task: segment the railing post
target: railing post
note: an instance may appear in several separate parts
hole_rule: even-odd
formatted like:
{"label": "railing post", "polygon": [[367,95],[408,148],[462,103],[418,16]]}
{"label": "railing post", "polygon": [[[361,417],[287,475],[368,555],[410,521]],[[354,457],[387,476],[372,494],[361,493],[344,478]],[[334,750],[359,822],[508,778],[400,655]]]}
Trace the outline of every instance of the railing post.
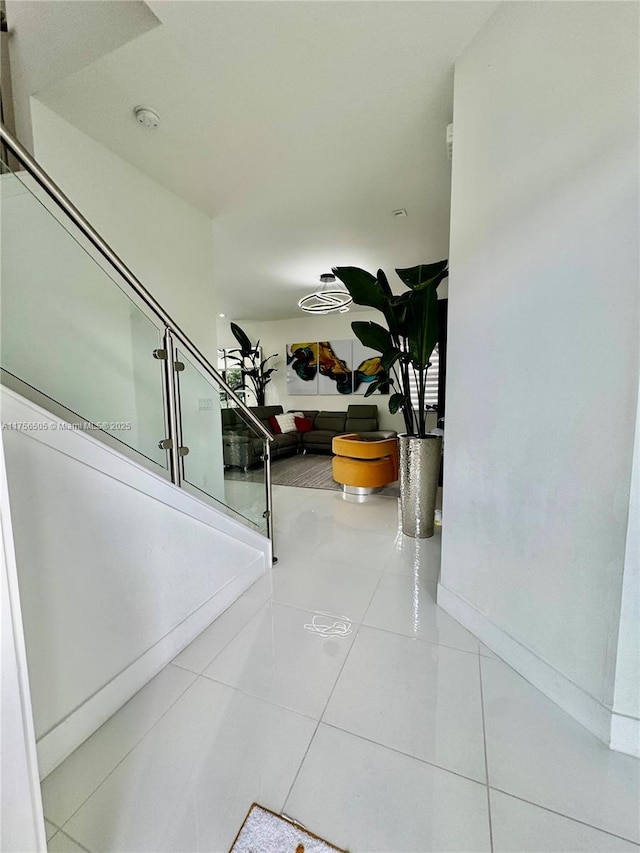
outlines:
{"label": "railing post", "polygon": [[272,550],[272,564],[275,565],[278,561],[275,555],[275,546],[273,520],[273,505],[272,486],[271,463],[271,453],[270,442],[265,439],[264,444],[265,451],[264,456],[265,481],[266,497],[266,521],[267,535],[271,542]]}
{"label": "railing post", "polygon": [[179,449],[181,445],[180,436],[180,423],[178,395],[176,389],[175,352],[174,340],[170,330],[165,328],[163,340],[166,357],[164,361],[164,380],[166,405],[165,410],[165,423],[167,436],[170,442],[169,451],[169,465],[172,482],[179,487],[182,481],[181,460]]}

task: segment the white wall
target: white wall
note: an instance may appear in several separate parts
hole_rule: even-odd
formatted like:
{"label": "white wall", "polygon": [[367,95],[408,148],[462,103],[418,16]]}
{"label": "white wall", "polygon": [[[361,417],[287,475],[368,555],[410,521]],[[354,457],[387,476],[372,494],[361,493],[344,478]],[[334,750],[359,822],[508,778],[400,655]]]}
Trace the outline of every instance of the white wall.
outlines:
{"label": "white wall", "polygon": [[[350,324],[355,320],[371,320],[380,323],[381,315],[375,311],[351,311],[345,314],[331,315],[316,317],[301,314],[300,318],[266,322],[238,321],[253,342],[259,339],[265,357],[276,352],[279,357],[268,363],[278,368],[266,390],[266,401],[268,405],[281,404],[285,410],[298,409],[346,411],[349,404],[376,404],[378,408],[379,425],[381,429],[389,429],[401,432],[405,429],[401,414],[391,415],[388,409],[388,396],[375,394],[365,400],[363,395],[341,395],[291,396],[287,394],[286,371],[286,344],[298,341],[356,339]],[[230,320],[218,320],[218,339],[220,348],[228,348],[238,345],[230,330]],[[436,419],[434,414],[432,418],[434,428]]]}
{"label": "white wall", "polygon": [[49,772],[121,706],[240,595],[271,564],[270,543],[265,538],[187,494],[83,432],[60,429],[63,422],[3,387],[1,393],[3,423],[41,423],[42,429],[3,430],[17,565],[41,777]]}
{"label": "white wall", "polygon": [[34,853],[46,850],[46,844],[35,740],[16,564],[9,504],[2,436],[0,433],[0,554],[1,586],[1,689],[2,731],[0,739],[1,774],[0,850],[7,852]]}
{"label": "white wall", "polygon": [[208,357],[216,359],[216,300],[213,288],[213,264],[211,219],[78,130],[34,98],[32,102],[32,110],[35,156],[45,169],[154,296]]}
{"label": "white wall", "polygon": [[525,675],[604,738],[612,704],[638,384],[638,6],[632,3],[508,3],[498,10],[456,63],[450,261],[446,464],[444,488],[441,603],[487,639]]}
{"label": "white wall", "polygon": [[633,466],[626,546],[617,658],[611,739],[612,747],[640,756],[640,394],[636,425]]}

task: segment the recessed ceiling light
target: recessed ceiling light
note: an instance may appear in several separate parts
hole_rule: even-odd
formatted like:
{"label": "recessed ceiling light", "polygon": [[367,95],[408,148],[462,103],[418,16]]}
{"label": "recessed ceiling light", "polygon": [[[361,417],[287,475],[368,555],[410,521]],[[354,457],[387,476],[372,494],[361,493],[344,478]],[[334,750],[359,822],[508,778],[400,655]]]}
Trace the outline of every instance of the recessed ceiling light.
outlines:
{"label": "recessed ceiling light", "polygon": [[398,218],[407,217],[407,213],[406,209],[399,209],[392,211],[392,215],[396,218]]}
{"label": "recessed ceiling light", "polygon": [[223,313],[219,313],[218,316],[220,318],[224,318],[227,316]]}

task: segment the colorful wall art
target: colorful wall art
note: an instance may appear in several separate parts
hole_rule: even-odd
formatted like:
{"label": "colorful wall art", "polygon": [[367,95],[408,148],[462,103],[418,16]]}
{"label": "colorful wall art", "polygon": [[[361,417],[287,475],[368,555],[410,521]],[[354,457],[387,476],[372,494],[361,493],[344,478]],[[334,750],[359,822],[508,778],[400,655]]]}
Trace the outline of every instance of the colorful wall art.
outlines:
{"label": "colorful wall art", "polygon": [[318,395],[318,342],[304,342],[287,344],[286,349],[286,356],[287,366],[286,370],[287,390],[288,395]]}
{"label": "colorful wall art", "polygon": [[[332,341],[292,343],[287,345],[287,394],[292,395],[364,395],[370,382],[384,373],[379,356],[376,352],[365,347],[357,340],[338,340]],[[389,393],[388,385],[379,393]]]}
{"label": "colorful wall art", "polygon": [[318,343],[319,378],[318,393],[323,395],[340,394],[352,394],[353,389],[352,372],[352,340],[335,340],[333,341],[322,341]]}
{"label": "colorful wall art", "polygon": [[[363,345],[358,339],[353,341],[353,357],[354,372],[353,377],[354,393],[363,396],[366,392],[369,385],[374,379],[384,375],[379,353]],[[389,385],[382,386],[382,390],[373,393],[389,393]]]}

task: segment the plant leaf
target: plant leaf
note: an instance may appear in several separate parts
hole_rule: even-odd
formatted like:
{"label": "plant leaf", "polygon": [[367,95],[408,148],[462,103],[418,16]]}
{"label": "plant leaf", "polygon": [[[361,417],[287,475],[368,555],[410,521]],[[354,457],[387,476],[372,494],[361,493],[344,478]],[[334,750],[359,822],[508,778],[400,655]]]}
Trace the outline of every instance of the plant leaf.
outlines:
{"label": "plant leaf", "polygon": [[371,273],[356,267],[335,267],[331,270],[344,284],[356,304],[372,307],[384,312],[386,303],[384,291],[377,279]]}
{"label": "plant leaf", "polygon": [[351,323],[353,331],[364,346],[366,346],[378,352],[384,353],[393,348],[393,343],[389,331],[378,324],[371,321],[355,321]]}
{"label": "plant leaf", "polygon": [[396,272],[405,285],[413,290],[420,287],[438,276],[442,276],[439,280],[441,281],[447,274],[448,259],[430,264],[422,264],[414,267],[401,269],[396,269]]}
{"label": "plant leaf", "polygon": [[437,294],[435,288],[429,288],[424,290],[412,292],[411,306],[407,316],[407,335],[409,351],[415,367],[421,371],[425,370],[429,364],[430,358],[439,338],[439,318]]}
{"label": "plant leaf", "polygon": [[401,350],[393,348],[385,351],[381,359],[381,363],[384,370],[388,373],[396,362],[405,355]]}
{"label": "plant leaf", "polygon": [[392,296],[392,291],[390,286],[386,275],[382,269],[379,269],[377,273],[377,278],[380,285],[382,291],[386,297]]}
{"label": "plant leaf", "polygon": [[401,407],[407,399],[405,395],[400,393],[394,393],[389,399],[389,410],[391,414],[396,414]]}
{"label": "plant leaf", "polygon": [[250,340],[246,334],[238,325],[231,321],[230,326],[231,330],[234,336],[240,345],[243,354],[249,354],[253,349]]}

